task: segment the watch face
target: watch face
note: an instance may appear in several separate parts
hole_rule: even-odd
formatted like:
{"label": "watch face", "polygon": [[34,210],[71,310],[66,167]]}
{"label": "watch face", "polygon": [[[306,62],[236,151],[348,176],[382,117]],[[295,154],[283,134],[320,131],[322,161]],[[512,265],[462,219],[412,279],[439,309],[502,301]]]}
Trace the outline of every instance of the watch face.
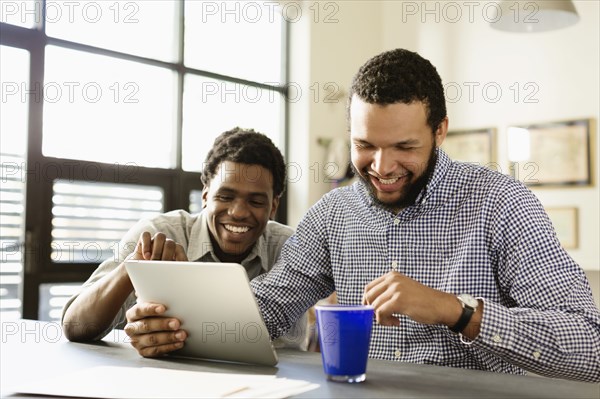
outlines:
{"label": "watch face", "polygon": [[468,306],[473,308],[477,308],[478,304],[479,304],[477,299],[476,299],[472,296],[468,294],[461,294],[457,297]]}

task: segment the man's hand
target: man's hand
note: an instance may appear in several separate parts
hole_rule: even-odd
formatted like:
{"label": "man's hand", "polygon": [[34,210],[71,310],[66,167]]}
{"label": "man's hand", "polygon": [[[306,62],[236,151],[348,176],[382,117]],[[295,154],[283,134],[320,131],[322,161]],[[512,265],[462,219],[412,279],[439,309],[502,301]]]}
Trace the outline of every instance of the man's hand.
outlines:
{"label": "man's hand", "polygon": [[[162,316],[166,310],[165,305],[143,302],[135,305],[127,311],[126,316],[128,323],[125,328],[125,332],[131,339],[131,343],[141,356],[148,357],[157,357],[181,348],[187,336],[186,332],[180,329],[181,324],[179,320],[175,318]],[[165,234],[158,232],[153,237],[146,231],[141,234],[134,251],[128,259],[146,260],[189,261],[182,246],[171,239],[167,238]]]}
{"label": "man's hand", "polygon": [[403,314],[418,322],[425,324],[436,324],[440,323],[450,325],[456,322],[460,315],[461,307],[457,299],[452,295],[426,286],[400,273],[392,271],[374,280],[365,287],[363,298],[363,304],[369,304],[374,306],[377,323],[384,325],[400,325],[400,320],[392,314]]}
{"label": "man's hand", "polygon": [[187,256],[182,246],[171,239],[167,238],[165,234],[158,232],[152,238],[149,232],[145,231],[140,235],[134,251],[130,259],[141,260],[158,260],[181,261],[188,261]]}
{"label": "man's hand", "polygon": [[141,356],[146,357],[155,357],[163,355],[183,347],[187,334],[184,330],[180,329],[181,324],[179,320],[175,318],[161,316],[166,310],[165,305],[150,303],[139,303],[135,305],[127,311],[126,316],[128,323],[125,328],[125,332],[131,339],[131,343]]}

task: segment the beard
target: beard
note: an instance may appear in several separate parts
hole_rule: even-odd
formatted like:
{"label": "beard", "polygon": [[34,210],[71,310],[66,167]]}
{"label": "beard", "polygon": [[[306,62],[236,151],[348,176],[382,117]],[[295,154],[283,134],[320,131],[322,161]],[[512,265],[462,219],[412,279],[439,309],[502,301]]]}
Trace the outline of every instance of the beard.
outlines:
{"label": "beard", "polygon": [[[434,171],[437,158],[436,146],[432,144],[432,149],[429,156],[425,170],[422,174],[413,181],[406,184],[401,190],[401,194],[398,200],[391,202],[384,202],[377,197],[377,192],[373,184],[368,177],[367,169],[366,168],[361,172],[357,171],[353,163],[350,164],[353,172],[364,184],[367,188],[371,197],[375,204],[392,212],[396,213],[405,208],[414,205],[417,198],[420,193],[429,181]],[[410,172],[409,177],[412,178],[415,174]]]}

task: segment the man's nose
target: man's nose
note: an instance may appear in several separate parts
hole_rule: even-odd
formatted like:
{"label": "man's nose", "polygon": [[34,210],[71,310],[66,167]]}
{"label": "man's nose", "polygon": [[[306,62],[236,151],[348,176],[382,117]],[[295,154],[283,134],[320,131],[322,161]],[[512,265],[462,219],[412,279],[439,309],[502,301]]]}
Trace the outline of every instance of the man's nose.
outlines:
{"label": "man's nose", "polygon": [[228,214],[232,217],[236,219],[241,219],[245,218],[250,215],[248,214],[250,213],[246,201],[239,199],[232,202],[231,205],[228,210]]}
{"label": "man's nose", "polygon": [[388,151],[382,149],[378,149],[374,154],[373,159],[371,165],[371,169],[375,172],[380,176],[386,176],[390,175],[394,172],[396,163],[392,156]]}

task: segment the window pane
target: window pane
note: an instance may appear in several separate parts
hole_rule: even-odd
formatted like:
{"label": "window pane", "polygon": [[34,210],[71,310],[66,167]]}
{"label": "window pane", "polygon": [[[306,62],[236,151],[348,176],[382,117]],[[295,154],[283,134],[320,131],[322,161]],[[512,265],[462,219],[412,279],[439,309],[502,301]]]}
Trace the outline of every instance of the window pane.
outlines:
{"label": "window pane", "polygon": [[183,155],[182,162],[184,170],[193,171],[201,171],[206,155],[218,135],[237,126],[244,128],[251,128],[270,137],[281,150],[280,139],[281,135],[282,97],[280,93],[234,83],[208,79],[188,74],[185,79],[183,118]]}
{"label": "window pane", "polygon": [[29,97],[27,93],[29,86],[29,52],[25,50],[6,46],[0,46],[0,83],[1,91],[0,112],[0,150],[4,153],[8,153],[20,156],[24,156],[25,152],[27,137],[28,105]]}
{"label": "window pane", "polygon": [[120,241],[129,228],[142,218],[148,218],[163,212],[163,190],[159,187],[61,180],[56,180],[53,185],[52,227],[51,258],[53,262],[59,263],[76,262],[99,263],[112,256]]}
{"label": "window pane", "polygon": [[275,2],[211,1],[186,1],[185,6],[185,64],[190,67],[264,83],[280,83],[282,64],[281,41],[283,19]]}
{"label": "window pane", "polygon": [[189,200],[189,209],[190,213],[197,213],[201,212],[203,204],[202,197],[202,190],[192,190],[190,191]]}
{"label": "window pane", "polygon": [[170,0],[158,1],[52,1],[46,3],[46,32],[49,36],[94,46],[166,61],[175,61],[177,57],[177,16],[178,2]]}
{"label": "window pane", "polygon": [[139,166],[170,168],[175,166],[175,136],[176,75],[170,70],[123,60],[50,46],[46,47],[45,82],[39,92],[43,93],[44,103],[43,154],[48,156],[104,162],[133,163]]}
{"label": "window pane", "polygon": [[23,88],[29,83],[29,53],[24,50],[0,45],[0,86],[2,90],[2,99],[0,103],[0,171],[1,175],[0,198],[0,320],[12,320],[20,318],[22,305],[20,292],[22,282],[24,238],[24,207],[26,174],[25,159],[27,132],[28,97],[23,94]]}
{"label": "window pane", "polygon": [[0,1],[0,22],[6,23],[27,28],[32,28],[40,25],[42,16],[41,7],[41,1],[31,0],[9,1],[4,1]]}
{"label": "window pane", "polygon": [[61,319],[63,305],[69,300],[71,296],[78,292],[81,286],[81,283],[50,283],[48,284],[40,284],[39,289],[39,302],[38,319],[41,321],[50,321],[59,322]]}

